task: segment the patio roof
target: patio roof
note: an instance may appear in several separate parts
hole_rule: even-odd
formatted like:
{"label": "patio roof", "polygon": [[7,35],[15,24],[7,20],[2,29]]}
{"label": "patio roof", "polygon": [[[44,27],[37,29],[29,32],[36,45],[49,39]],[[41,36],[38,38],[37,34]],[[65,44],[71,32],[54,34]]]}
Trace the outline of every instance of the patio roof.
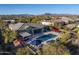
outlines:
{"label": "patio roof", "polygon": [[31,27],[33,29],[40,29],[45,27],[45,26],[41,24],[31,23],[25,23],[18,29],[20,30],[27,29],[25,28]]}
{"label": "patio roof", "polygon": [[32,27],[41,28],[45,27],[45,26],[41,24],[31,23],[26,23],[24,24]]}
{"label": "patio roof", "polygon": [[23,37],[27,37],[31,35],[30,33],[24,32],[20,32],[22,33],[18,33]]}

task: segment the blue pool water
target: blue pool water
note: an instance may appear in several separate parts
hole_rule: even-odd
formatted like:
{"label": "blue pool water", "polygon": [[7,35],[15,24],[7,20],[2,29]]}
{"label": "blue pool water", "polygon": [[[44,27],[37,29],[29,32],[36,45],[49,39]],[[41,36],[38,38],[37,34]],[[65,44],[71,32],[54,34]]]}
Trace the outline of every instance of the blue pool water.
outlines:
{"label": "blue pool water", "polygon": [[54,37],[55,39],[56,35],[50,34],[46,34],[48,35],[44,35],[40,37],[39,37],[35,40],[31,41],[31,43],[30,44],[38,46],[39,45],[43,42],[47,40],[52,39],[52,41]]}

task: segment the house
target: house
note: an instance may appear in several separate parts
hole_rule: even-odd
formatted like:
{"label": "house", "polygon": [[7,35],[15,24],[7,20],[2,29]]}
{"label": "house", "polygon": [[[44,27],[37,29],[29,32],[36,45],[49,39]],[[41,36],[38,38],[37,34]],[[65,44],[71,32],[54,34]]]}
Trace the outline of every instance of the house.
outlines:
{"label": "house", "polygon": [[54,22],[53,24],[52,19],[47,20],[47,19],[43,21],[41,21],[42,26],[43,25],[50,26],[50,25],[54,25]]}
{"label": "house", "polygon": [[[41,24],[29,23],[17,23],[15,24],[10,24],[9,27],[11,30],[21,32],[26,32],[24,31],[28,32],[33,31],[40,32],[42,31],[43,33],[44,27],[46,31],[47,26],[45,26]],[[29,31],[29,30],[30,30],[31,31]]]}
{"label": "house", "polygon": [[72,19],[68,17],[62,17],[62,21],[63,21],[68,24],[70,20],[71,22],[72,20]]}
{"label": "house", "polygon": [[55,25],[60,26],[60,25],[63,26],[66,24],[64,21],[60,20],[55,20],[54,22],[54,26],[57,26]]}
{"label": "house", "polygon": [[48,26],[45,26],[41,24],[31,23],[17,23],[15,24],[10,24],[9,27],[10,29],[17,32],[22,38],[27,39],[32,36],[35,35],[45,32],[50,30]]}
{"label": "house", "polygon": [[50,22],[43,21],[42,24],[44,25],[48,25],[48,26],[53,24]]}
{"label": "house", "polygon": [[79,22],[79,18],[78,18],[75,20]]}
{"label": "house", "polygon": [[71,30],[75,28],[76,26],[76,24],[69,24],[65,26],[67,27],[67,28]]}
{"label": "house", "polygon": [[79,23],[79,18],[75,19],[75,21],[78,25]]}
{"label": "house", "polygon": [[54,26],[56,23],[59,24],[68,24],[70,21],[73,22],[75,21],[68,17],[56,17],[48,20],[47,19],[43,21],[40,22],[44,25],[49,25],[47,26],[52,25]]}
{"label": "house", "polygon": [[15,20],[9,19],[11,20],[2,20],[6,23],[15,23]]}

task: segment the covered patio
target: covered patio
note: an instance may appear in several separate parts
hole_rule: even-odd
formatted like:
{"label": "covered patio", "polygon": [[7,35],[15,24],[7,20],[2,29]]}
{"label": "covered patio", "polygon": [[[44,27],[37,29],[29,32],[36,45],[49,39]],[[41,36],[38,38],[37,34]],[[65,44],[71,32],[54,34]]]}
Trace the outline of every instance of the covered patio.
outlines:
{"label": "covered patio", "polygon": [[50,30],[49,27],[41,24],[38,24],[30,23],[25,24],[29,26],[28,30],[27,28],[27,32],[28,32],[33,35],[39,34],[47,31]]}

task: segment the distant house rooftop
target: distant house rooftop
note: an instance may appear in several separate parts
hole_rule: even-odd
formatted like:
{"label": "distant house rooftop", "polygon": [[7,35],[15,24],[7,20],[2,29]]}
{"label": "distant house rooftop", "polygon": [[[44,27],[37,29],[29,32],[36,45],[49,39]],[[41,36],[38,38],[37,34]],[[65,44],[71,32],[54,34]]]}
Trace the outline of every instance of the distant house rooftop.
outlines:
{"label": "distant house rooftop", "polygon": [[76,21],[79,21],[79,18],[77,18]]}
{"label": "distant house rooftop", "polygon": [[3,20],[4,22],[9,23],[15,23],[15,20],[11,20],[13,19],[9,20]]}
{"label": "distant house rooftop", "polygon": [[5,21],[13,21],[14,22],[16,20],[11,19],[9,20],[2,20]]}
{"label": "distant house rooftop", "polygon": [[70,24],[66,25],[67,28],[72,29],[76,27],[76,24]]}

